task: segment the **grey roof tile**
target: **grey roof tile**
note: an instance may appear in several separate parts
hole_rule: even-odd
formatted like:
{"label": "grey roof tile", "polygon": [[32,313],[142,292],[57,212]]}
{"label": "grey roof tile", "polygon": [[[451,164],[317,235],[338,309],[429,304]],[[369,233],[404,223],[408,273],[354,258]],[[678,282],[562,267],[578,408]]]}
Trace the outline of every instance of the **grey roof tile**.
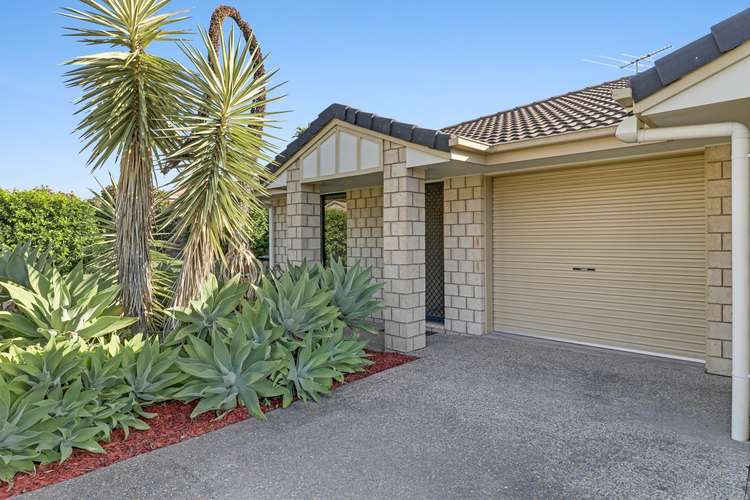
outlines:
{"label": "grey roof tile", "polygon": [[738,14],[720,22],[711,27],[711,32],[714,37],[719,48],[722,53],[733,49],[750,39],[750,30],[747,28],[750,27],[750,9],[746,9]]}
{"label": "grey roof tile", "polygon": [[746,9],[712,26],[709,34],[702,37],[670,53],[655,61],[654,68],[630,77],[630,83],[633,90],[633,97],[636,102],[649,96],[693,71],[712,61],[750,39],[750,9]]}
{"label": "grey roof tile", "polygon": [[708,34],[672,52],[668,55],[657,60],[654,65],[661,81],[662,85],[665,86],[677,80],[686,74],[702,66],[721,55],[721,53],[712,34]]}

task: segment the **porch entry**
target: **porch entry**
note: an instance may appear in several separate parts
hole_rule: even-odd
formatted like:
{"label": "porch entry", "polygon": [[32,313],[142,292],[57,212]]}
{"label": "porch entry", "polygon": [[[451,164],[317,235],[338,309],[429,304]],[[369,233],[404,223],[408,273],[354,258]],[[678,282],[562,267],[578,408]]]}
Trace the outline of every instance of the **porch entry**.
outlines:
{"label": "porch entry", "polygon": [[346,193],[333,193],[320,196],[321,204],[320,216],[321,232],[321,261],[325,266],[329,266],[333,260],[341,260],[344,265],[346,265],[347,253],[347,212]]}
{"label": "porch entry", "polygon": [[425,184],[425,279],[426,321],[444,322],[444,251],[443,228],[443,181]]}

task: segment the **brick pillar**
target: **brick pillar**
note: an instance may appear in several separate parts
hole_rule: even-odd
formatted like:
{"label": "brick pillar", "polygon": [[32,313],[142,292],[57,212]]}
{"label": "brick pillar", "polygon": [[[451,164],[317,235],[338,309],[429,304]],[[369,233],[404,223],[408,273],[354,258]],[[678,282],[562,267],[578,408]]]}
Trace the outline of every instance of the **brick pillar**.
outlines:
{"label": "brick pillar", "polygon": [[273,259],[274,265],[278,265],[282,267],[287,263],[287,234],[286,223],[287,219],[286,206],[287,201],[286,194],[272,197],[271,206],[273,210],[273,233],[269,234],[269,238],[273,238]]}
{"label": "brick pillar", "polygon": [[709,147],[705,151],[707,231],[706,239],[708,260],[707,267],[707,321],[706,372],[730,376],[731,372],[732,331],[731,318],[732,314],[731,263],[731,156],[729,144]]}
{"label": "brick pillar", "polygon": [[[356,262],[369,269],[372,278],[379,283],[383,283],[383,192],[382,185],[368,188],[350,190],[346,192],[347,202],[347,265],[352,266]],[[372,319],[382,320],[382,312],[372,315]],[[383,299],[383,289],[376,292],[376,298]]]}
{"label": "brick pillar", "polygon": [[405,148],[385,141],[384,148],[383,194],[383,274],[385,281],[384,297],[385,309],[383,313],[385,330],[385,348],[405,352],[424,348],[426,344],[425,328],[425,173],[423,168],[407,168],[405,162]]}
{"label": "brick pillar", "polygon": [[319,187],[315,184],[304,184],[300,182],[300,166],[296,164],[287,169],[287,215],[286,220],[288,263],[297,264],[304,260],[311,261],[320,261],[321,253],[320,200]]}
{"label": "brick pillar", "polygon": [[445,285],[445,332],[454,333],[480,335],[485,333],[485,244],[486,230],[484,221],[485,213],[485,180],[482,176],[451,177],[444,180],[444,263]]}

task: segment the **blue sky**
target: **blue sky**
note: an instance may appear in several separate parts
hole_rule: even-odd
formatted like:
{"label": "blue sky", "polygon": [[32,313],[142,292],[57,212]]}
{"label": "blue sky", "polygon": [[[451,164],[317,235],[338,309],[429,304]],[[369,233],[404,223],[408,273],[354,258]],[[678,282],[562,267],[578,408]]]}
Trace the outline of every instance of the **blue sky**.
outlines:
{"label": "blue sky", "polygon": [[[270,66],[278,68],[277,82],[286,81],[281,92],[288,95],[273,109],[290,110],[277,134],[286,141],[296,126],[310,122],[328,104],[338,102],[433,129],[624,75],[620,70],[581,62],[587,58],[645,52],[670,43],[677,47],[707,33],[711,25],[747,7],[741,1],[633,0],[626,3],[611,1],[405,1],[276,1],[223,0],[237,7],[255,29],[265,52],[270,52]],[[60,6],[77,6],[76,0],[3,0],[3,26],[0,32],[0,118],[0,188],[26,188],[41,185],[86,196],[96,184],[79,150],[81,144],[72,132],[76,123],[73,101],[78,91],[64,87],[62,61],[92,50],[60,34],[67,20],[56,14]],[[188,9],[192,17],[184,26],[191,29],[206,24],[217,1],[173,0],[172,10]],[[152,51],[164,56],[179,57],[178,51],[170,44],[159,44]],[[95,175],[104,180],[108,174],[102,170]]]}

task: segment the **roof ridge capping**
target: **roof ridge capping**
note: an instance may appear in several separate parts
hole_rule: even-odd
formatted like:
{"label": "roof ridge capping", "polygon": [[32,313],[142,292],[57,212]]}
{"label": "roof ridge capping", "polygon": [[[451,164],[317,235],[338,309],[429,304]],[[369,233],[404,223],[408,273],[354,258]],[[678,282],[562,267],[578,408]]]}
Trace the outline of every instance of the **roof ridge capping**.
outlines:
{"label": "roof ridge capping", "polygon": [[750,7],[730,17],[711,26],[709,33],[681,47],[658,59],[654,63],[654,67],[630,77],[633,98],[636,102],[644,99],[691,72],[705,65],[729,51],[750,40]]}
{"label": "roof ridge capping", "polygon": [[288,159],[298,152],[319,132],[330,122],[335,119],[366,129],[395,138],[430,148],[448,152],[450,135],[440,130],[419,127],[413,124],[399,121],[367,112],[339,103],[333,103],[324,109],[297,138],[290,142],[275,158],[267,167],[271,172],[275,172]]}

